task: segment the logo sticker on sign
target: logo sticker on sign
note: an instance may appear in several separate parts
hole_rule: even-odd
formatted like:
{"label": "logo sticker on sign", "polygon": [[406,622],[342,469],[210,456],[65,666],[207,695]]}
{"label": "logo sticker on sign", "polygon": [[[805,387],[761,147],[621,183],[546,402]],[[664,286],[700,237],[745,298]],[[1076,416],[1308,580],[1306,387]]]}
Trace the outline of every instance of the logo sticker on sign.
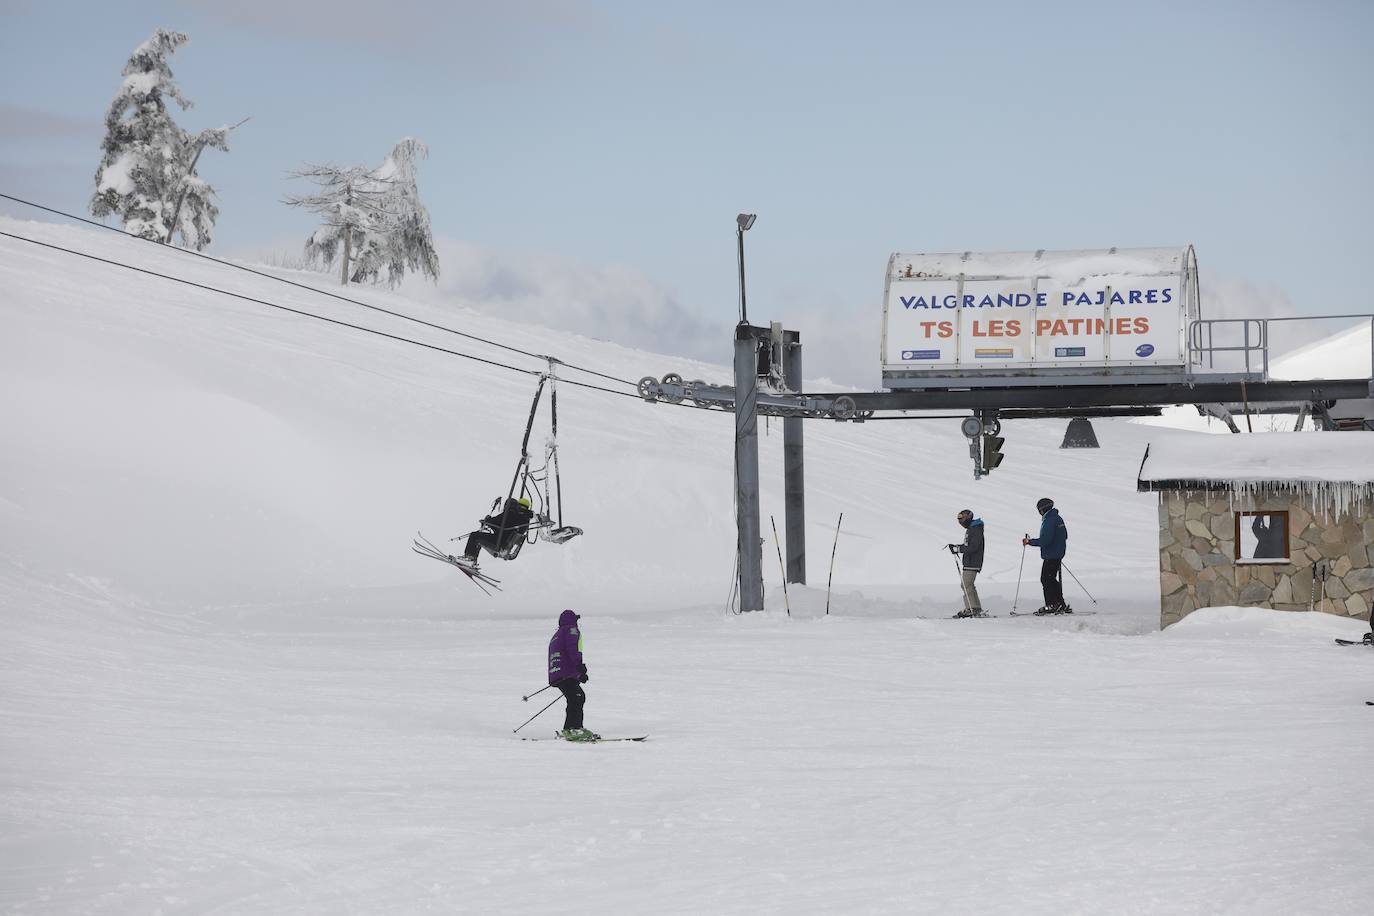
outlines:
{"label": "logo sticker on sign", "polygon": [[1055,349],[1055,358],[1086,357],[1086,347],[1060,347]]}
{"label": "logo sticker on sign", "polygon": [[1155,352],[1155,347],[1151,344],[1142,344],[1135,349],[1135,354],[1139,357],[1145,358],[1150,356]]}
{"label": "logo sticker on sign", "polygon": [[903,350],[901,357],[903,361],[916,360],[939,360],[941,355],[941,350]]}

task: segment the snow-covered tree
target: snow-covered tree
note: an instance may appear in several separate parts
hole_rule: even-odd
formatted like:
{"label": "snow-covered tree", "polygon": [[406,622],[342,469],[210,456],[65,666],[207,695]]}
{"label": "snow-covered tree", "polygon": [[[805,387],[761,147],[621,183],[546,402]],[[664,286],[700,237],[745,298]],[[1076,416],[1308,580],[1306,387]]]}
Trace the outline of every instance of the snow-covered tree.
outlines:
{"label": "snow-covered tree", "polygon": [[377,282],[385,270],[387,283],[394,288],[407,272],[421,272],[432,280],[437,279],[440,267],[432,238],[429,215],[419,199],[416,161],[428,154],[425,146],[411,137],[399,142],[378,168],[312,165],[291,174],[320,185],[318,194],[287,196],[287,204],[303,207],[323,216],[323,224],[305,243],[305,255],[311,263],[322,261],[327,269],[339,258],[341,282]]}
{"label": "snow-covered tree", "polygon": [[392,217],[392,226],[384,254],[389,284],[395,286],[406,272],[421,272],[432,281],[438,280],[439,268],[438,256],[434,248],[429,214],[420,201],[417,180],[417,160],[428,157],[427,147],[416,139],[408,137],[398,142],[381,166],[374,172],[374,176],[389,183],[386,206]]}
{"label": "snow-covered tree", "polygon": [[177,234],[184,245],[200,250],[210,244],[212,227],[219,212],[213,201],[214,189],[194,172],[202,151],[207,147],[228,151],[227,136],[232,127],[213,128],[193,135],[178,126],[166,104],[169,98],[186,110],[192,103],[182,96],[168,64],[168,57],[189,40],[183,33],[159,29],[133,52],[122,72],[125,78],[107,113],[102,159],[95,176],[96,192],[89,207],[95,216],[118,215],[127,231],[144,238],[170,243]]}
{"label": "snow-covered tree", "polygon": [[290,174],[313,182],[320,187],[316,194],[287,196],[286,203],[315,212],[323,218],[323,223],[307,240],[304,247],[306,260],[312,264],[322,261],[327,268],[338,258],[341,264],[340,280],[343,285],[363,279],[358,273],[357,252],[364,248],[377,248],[379,237],[385,234],[387,221],[382,204],[386,186],[372,177],[370,170],[362,166],[342,168],[330,165],[310,165]]}

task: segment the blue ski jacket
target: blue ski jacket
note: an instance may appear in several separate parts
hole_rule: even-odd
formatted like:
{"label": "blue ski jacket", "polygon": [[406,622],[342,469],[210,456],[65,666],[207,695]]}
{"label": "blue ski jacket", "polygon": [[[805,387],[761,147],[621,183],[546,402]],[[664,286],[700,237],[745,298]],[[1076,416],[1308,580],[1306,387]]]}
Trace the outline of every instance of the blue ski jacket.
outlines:
{"label": "blue ski jacket", "polygon": [[1043,515],[1039,536],[1029,540],[1030,545],[1039,547],[1042,559],[1063,559],[1066,553],[1067,541],[1067,528],[1056,508],[1051,508]]}

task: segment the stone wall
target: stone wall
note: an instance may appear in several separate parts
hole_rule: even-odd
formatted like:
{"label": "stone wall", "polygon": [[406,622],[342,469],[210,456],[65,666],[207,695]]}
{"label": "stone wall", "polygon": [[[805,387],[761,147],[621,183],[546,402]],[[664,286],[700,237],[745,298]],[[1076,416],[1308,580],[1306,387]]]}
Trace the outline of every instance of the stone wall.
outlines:
{"label": "stone wall", "polygon": [[[1247,498],[1225,492],[1176,490],[1159,492],[1161,596],[1161,627],[1170,625],[1200,607],[1231,605],[1261,606],[1279,610],[1308,611],[1312,597],[1312,563],[1327,560],[1326,601],[1321,602],[1321,584],[1318,580],[1316,598],[1321,610],[1340,615],[1368,619],[1374,599],[1374,519],[1362,513],[1317,514],[1298,497],[1278,496]],[[1288,511],[1290,562],[1279,564],[1237,564],[1235,560],[1235,514],[1240,511]]]}

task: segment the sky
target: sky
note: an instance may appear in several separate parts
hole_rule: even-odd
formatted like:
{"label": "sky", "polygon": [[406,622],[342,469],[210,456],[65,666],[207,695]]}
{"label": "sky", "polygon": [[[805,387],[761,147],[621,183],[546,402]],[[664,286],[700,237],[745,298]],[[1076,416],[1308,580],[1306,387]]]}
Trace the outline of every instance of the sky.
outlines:
{"label": "sky", "polygon": [[1217,314],[1324,314],[1374,310],[1360,270],[1374,244],[1374,105],[1374,5],[1367,2],[1131,3],[902,2],[657,4],[548,0],[503,3],[340,0],[77,3],[0,0],[0,191],[80,210],[92,192],[103,119],[130,51],[160,26],[191,36],[170,63],[193,108],[178,116],[188,130],[252,119],[233,134],[230,154],[207,153],[199,171],[220,193],[214,254],[296,253],[312,227],[310,214],[285,207],[289,171],[308,162],[376,164],[403,135],[429,145],[419,182],[444,259],[444,276],[426,293],[645,348],[727,361],[729,325],[739,316],[734,214],[760,214],[746,241],[751,320],[779,320],[802,331],[809,373],[876,384],[884,269],[890,252],[1196,245],[1205,296]]}

